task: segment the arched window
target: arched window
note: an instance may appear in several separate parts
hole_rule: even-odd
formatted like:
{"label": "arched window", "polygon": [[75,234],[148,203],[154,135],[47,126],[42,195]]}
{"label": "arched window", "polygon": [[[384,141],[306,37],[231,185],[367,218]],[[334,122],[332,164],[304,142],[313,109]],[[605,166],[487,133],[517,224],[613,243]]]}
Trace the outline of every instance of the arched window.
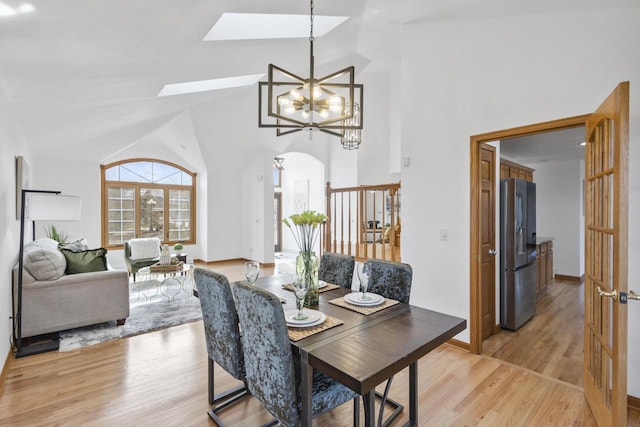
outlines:
{"label": "arched window", "polygon": [[196,174],[174,164],[160,160],[146,159],[132,159],[101,166],[102,180],[102,238],[103,246],[109,248],[122,247],[124,242],[132,238],[147,237],[158,237],[163,242],[171,245],[178,242],[195,244],[195,190]]}

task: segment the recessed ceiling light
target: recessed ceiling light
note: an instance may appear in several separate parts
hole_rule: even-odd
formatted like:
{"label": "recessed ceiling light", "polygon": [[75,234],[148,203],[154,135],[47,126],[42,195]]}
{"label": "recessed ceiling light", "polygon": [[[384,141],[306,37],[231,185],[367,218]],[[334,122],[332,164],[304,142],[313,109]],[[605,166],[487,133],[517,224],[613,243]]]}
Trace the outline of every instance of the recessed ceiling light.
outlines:
{"label": "recessed ceiling light", "polygon": [[260,74],[248,75],[206,80],[180,83],[170,84],[166,84],[158,94],[158,97],[177,95],[191,93],[208,91],[247,86],[256,84],[264,75],[264,73]]}
{"label": "recessed ceiling light", "polygon": [[[277,38],[297,38],[309,36],[309,15],[254,14],[250,13],[224,13],[213,26],[204,39],[205,41],[222,40],[272,39]],[[322,16],[314,15],[314,36],[321,37],[348,19],[348,16]]]}
{"label": "recessed ceiling light", "polygon": [[586,146],[586,142],[582,142],[578,144],[581,146]]}

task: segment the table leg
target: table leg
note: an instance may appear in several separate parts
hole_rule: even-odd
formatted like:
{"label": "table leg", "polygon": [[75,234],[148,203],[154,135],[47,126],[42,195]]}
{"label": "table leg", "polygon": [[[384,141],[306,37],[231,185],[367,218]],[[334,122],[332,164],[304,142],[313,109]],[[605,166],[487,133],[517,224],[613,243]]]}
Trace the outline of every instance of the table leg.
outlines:
{"label": "table leg", "polygon": [[417,426],[418,410],[418,398],[417,387],[418,379],[417,366],[417,362],[415,362],[410,365],[409,370],[409,394],[410,414],[410,418],[409,422],[411,426]]}
{"label": "table leg", "polygon": [[312,426],[312,395],[313,373],[313,367],[308,364],[308,353],[302,349],[300,350],[301,368],[301,395],[302,401],[301,410],[302,426]]}
{"label": "table leg", "polygon": [[375,389],[372,389],[363,395],[365,425],[365,427],[371,427],[375,426]]}

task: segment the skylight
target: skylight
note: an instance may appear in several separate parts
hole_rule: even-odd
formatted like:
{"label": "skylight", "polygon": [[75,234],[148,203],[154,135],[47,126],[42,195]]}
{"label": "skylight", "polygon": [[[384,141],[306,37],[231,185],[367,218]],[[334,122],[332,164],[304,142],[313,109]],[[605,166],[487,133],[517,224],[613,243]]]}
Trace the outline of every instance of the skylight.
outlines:
{"label": "skylight", "polygon": [[[309,15],[254,14],[250,13],[224,13],[214,25],[205,37],[204,41],[227,40],[267,39],[282,38],[297,38],[309,36],[310,24]],[[348,19],[348,16],[326,16],[314,15],[314,37],[321,37]]]}
{"label": "skylight", "polygon": [[197,81],[170,84],[166,84],[158,94],[157,97],[170,96],[191,93],[216,90],[253,85],[257,83],[264,75],[264,73],[258,74],[231,77]]}
{"label": "skylight", "polygon": [[35,9],[33,5],[26,3],[21,4],[15,8],[8,5],[6,3],[0,2],[0,17],[10,16],[14,16],[20,14],[29,13],[34,11]]}

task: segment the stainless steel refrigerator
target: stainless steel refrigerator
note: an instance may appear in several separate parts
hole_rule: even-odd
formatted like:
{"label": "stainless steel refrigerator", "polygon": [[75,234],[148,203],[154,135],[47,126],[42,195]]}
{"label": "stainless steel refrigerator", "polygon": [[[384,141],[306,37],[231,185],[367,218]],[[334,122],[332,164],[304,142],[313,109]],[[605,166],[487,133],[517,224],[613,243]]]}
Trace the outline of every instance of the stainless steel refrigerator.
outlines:
{"label": "stainless steel refrigerator", "polygon": [[537,277],[536,254],[536,190],[535,183],[513,178],[501,180],[500,187],[500,269],[501,273],[500,288],[500,324],[502,328],[516,330],[534,316],[536,308],[536,289]]}

